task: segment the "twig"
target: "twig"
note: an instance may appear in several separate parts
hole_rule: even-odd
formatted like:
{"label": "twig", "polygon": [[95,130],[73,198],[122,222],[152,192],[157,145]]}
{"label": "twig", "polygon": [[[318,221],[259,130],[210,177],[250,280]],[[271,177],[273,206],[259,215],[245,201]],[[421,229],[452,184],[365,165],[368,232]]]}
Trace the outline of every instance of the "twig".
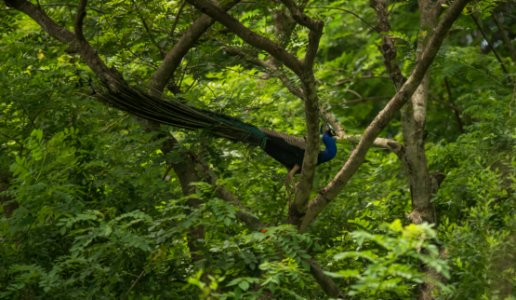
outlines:
{"label": "twig", "polygon": [[149,27],[147,23],[143,17],[140,13],[140,10],[139,10],[135,1],[136,0],[132,0],[133,5],[135,8],[137,12],[137,14],[149,38],[152,43],[158,50],[163,57],[165,56],[165,52],[160,46],[157,42]]}
{"label": "twig", "polygon": [[186,4],[186,1],[182,1],[180,6],[176,14],[173,25],[172,26],[169,35],[170,38],[173,38],[174,33],[179,21],[180,15],[181,15]]}
{"label": "twig", "polygon": [[461,118],[459,109],[456,106],[453,101],[451,89],[447,76],[446,78],[445,76],[444,80],[448,96],[448,101],[451,108],[454,113],[457,124],[461,133],[464,133],[464,128],[463,123]]}
{"label": "twig", "polygon": [[[507,48],[508,49],[511,56],[510,56],[513,61],[516,61],[516,49],[514,48],[510,39],[507,32],[500,21],[497,15],[493,13],[492,17],[498,29],[501,34],[502,39]],[[500,11],[500,15],[502,14]]]}
{"label": "twig", "polygon": [[340,11],[345,12],[354,16],[358,19],[365,25],[370,29],[373,31],[378,32],[378,29],[370,24],[363,18],[361,17],[356,13],[350,10],[342,8],[337,7],[325,6],[317,6],[313,5],[315,6],[308,6],[305,8],[310,9],[310,8],[325,9],[337,10]]}
{"label": "twig", "polygon": [[489,38],[488,38],[486,33],[478,20],[472,13],[471,15],[470,15],[472,19],[481,33],[489,48],[492,51],[496,58],[499,62],[504,73],[508,75],[508,71],[505,66],[502,60],[495,49],[489,41]]}
{"label": "twig", "polygon": [[222,24],[246,42],[254,46],[267,52],[284,64],[295,73],[300,76],[303,76],[303,68],[301,62],[293,55],[289,53],[281,46],[267,38],[252,31],[226,12],[208,0],[185,0],[196,7],[197,9],[211,17]]}

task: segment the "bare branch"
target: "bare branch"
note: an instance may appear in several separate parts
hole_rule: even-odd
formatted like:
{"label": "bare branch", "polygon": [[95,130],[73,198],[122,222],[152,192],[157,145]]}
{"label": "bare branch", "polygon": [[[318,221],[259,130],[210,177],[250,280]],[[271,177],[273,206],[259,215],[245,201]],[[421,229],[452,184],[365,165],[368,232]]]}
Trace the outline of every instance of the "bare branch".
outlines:
{"label": "bare branch", "polygon": [[242,39],[249,44],[266,51],[281,62],[299,76],[303,76],[303,70],[301,62],[293,55],[289,53],[281,46],[267,38],[252,31],[246,27],[219,7],[209,0],[185,0],[202,12],[208,15],[225,26]]}
{"label": "bare branch", "polygon": [[323,269],[320,266],[317,261],[312,258],[306,260],[310,267],[310,271],[312,275],[323,289],[327,295],[331,296],[332,298],[345,299],[347,298],[344,293],[342,293],[338,287],[332,279],[325,274]]}
{"label": "bare branch", "polygon": [[293,224],[299,226],[302,218],[305,213],[313,183],[313,179],[317,162],[317,158],[319,151],[319,145],[320,141],[319,134],[319,115],[318,98],[315,78],[313,73],[310,69],[301,79],[305,98],[305,102],[306,138],[306,148],[304,156],[301,174],[299,181],[296,187],[295,198],[294,202],[289,211],[289,221]]}
{"label": "bare branch", "polygon": [[86,15],[86,12],[87,0],[81,0],[78,6],[75,23],[75,34],[77,39],[81,42],[86,41],[86,40],[83,33],[83,21]]}
{"label": "bare branch", "polygon": [[312,30],[310,30],[309,35],[309,42],[307,48],[306,54],[304,59],[304,63],[305,69],[310,70],[312,70],[316,55],[318,50],[320,39],[322,35],[323,27],[323,23],[320,21],[314,23],[318,25]]}
{"label": "bare branch", "polygon": [[329,183],[309,205],[300,227],[300,231],[305,231],[318,214],[332,201],[347,183],[357,170],[364,160],[368,150],[372,145],[375,139],[387,124],[395,117],[396,113],[410,98],[416,89],[426,73],[439,49],[449,29],[453,23],[459,16],[463,9],[470,0],[457,0],[453,2],[435,30],[414,69],[409,77],[400,89],[384,108],[377,115],[366,129],[357,147],[353,150],[345,164],[337,174],[333,180]]}
{"label": "bare branch", "polygon": [[454,114],[457,124],[458,128],[461,133],[464,133],[464,125],[461,117],[461,113],[459,109],[455,104],[453,100],[453,97],[450,84],[449,85],[449,81],[447,77],[445,77],[444,80],[445,85],[447,92],[448,98],[448,103]]}
{"label": "bare branch", "polygon": [[382,34],[382,45],[380,49],[384,57],[384,63],[389,75],[395,86],[397,90],[402,86],[406,79],[403,75],[396,61],[396,57],[397,53],[393,40],[388,34],[390,27],[388,19],[388,5],[386,0],[371,0],[371,5],[376,11],[379,22],[378,28],[380,33]]}
{"label": "bare branch", "polygon": [[132,3],[135,8],[137,14],[139,19],[142,24],[149,39],[159,52],[160,52],[161,56],[165,55],[164,51],[157,41],[152,33],[150,28],[147,23],[145,19],[140,12],[140,10],[137,6],[136,0],[132,0]]}
{"label": "bare branch", "polygon": [[360,16],[356,13],[350,10],[338,7],[326,6],[312,5],[305,7],[308,9],[315,8],[320,9],[335,10],[343,12],[350,14],[355,17],[362,23],[372,31],[378,31],[377,28],[376,28],[367,22],[364,18]]}
{"label": "bare branch", "polygon": [[320,21],[311,19],[305,14],[303,12],[293,0],[281,0],[281,1],[289,10],[292,16],[296,21],[298,23],[306,27],[312,31],[317,31],[319,30],[322,23]]}
{"label": "bare branch", "polygon": [[[389,150],[396,154],[399,157],[403,152],[403,145],[396,141],[391,139],[383,138],[376,138],[373,142],[372,146]],[[341,138],[354,144],[358,144],[361,140],[361,136],[359,135],[345,135]]]}
{"label": "bare branch", "polygon": [[299,225],[307,204],[313,183],[313,179],[317,162],[317,157],[319,150],[319,136],[318,132],[319,116],[319,111],[317,90],[315,77],[313,71],[313,67],[323,29],[323,23],[319,20],[313,20],[306,15],[302,11],[293,0],[282,0],[282,3],[288,8],[296,22],[310,29],[309,35],[309,39],[304,60],[302,64],[303,74],[296,73],[299,77],[302,84],[306,125],[306,146],[300,179],[296,187],[295,195],[295,199],[289,210],[289,222],[296,225]]}
{"label": "bare branch", "polygon": [[277,67],[274,63],[269,60],[261,60],[240,48],[227,46],[223,49],[230,54],[239,56],[249,62],[265,70],[275,77],[279,79],[283,84],[291,93],[299,98],[304,102],[304,97],[302,89],[294,85],[294,84],[281,69]]}
{"label": "bare branch", "polygon": [[75,34],[62,27],[58,25],[53,21],[49,18],[43,10],[29,2],[25,0],[4,0],[8,7],[12,7],[26,14],[39,24],[42,28],[54,38],[60,41],[65,43],[72,44],[75,40]]}

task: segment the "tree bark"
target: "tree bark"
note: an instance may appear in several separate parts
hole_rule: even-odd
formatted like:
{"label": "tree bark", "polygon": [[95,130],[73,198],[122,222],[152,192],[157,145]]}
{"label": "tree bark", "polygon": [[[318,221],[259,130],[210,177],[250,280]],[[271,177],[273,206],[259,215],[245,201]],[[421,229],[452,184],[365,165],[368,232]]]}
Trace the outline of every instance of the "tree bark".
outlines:
{"label": "tree bark", "polygon": [[[424,222],[433,223],[437,223],[437,217],[431,200],[433,191],[431,177],[429,173],[425,149],[425,128],[429,82],[429,77],[427,72],[416,91],[402,113],[402,124],[405,147],[406,169],[409,181],[412,201],[412,212],[408,215],[413,223],[418,224]],[[432,31],[438,21],[438,16],[440,12],[440,3],[428,0],[418,0],[420,15],[420,25],[416,59],[420,60],[423,49],[427,46],[427,34]],[[436,287],[431,281],[440,279],[438,273],[429,266],[422,267],[431,279],[421,285],[419,291],[418,299],[423,300],[429,300],[434,299],[433,295]]]}
{"label": "tree bark", "polygon": [[[422,222],[435,223],[436,219],[435,212],[430,200],[432,195],[431,180],[428,169],[426,156],[424,146],[424,132],[425,126],[429,81],[429,77],[427,72],[416,90],[410,101],[402,112],[402,122],[405,147],[405,154],[407,165],[407,171],[411,193],[413,210],[410,215],[413,222],[417,224]],[[417,48],[417,60],[421,59],[421,54],[423,50],[427,45],[427,37],[437,23],[440,7],[439,3],[426,0],[419,0],[420,14],[420,31]]]}

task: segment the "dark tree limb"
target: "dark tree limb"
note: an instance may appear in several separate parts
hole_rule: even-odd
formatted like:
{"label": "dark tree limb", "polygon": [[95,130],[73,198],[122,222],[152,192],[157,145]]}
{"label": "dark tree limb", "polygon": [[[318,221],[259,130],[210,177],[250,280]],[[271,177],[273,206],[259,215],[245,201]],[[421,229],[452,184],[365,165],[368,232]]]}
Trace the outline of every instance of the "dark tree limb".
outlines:
{"label": "dark tree limb", "polygon": [[289,222],[299,227],[306,208],[312,188],[315,172],[315,168],[319,151],[319,114],[320,112],[316,81],[313,70],[313,67],[323,29],[323,22],[319,20],[314,20],[305,15],[300,7],[292,0],[281,0],[290,11],[295,21],[301,25],[309,28],[309,38],[305,56],[302,65],[304,71],[302,75],[298,74],[301,81],[303,91],[304,99],[306,127],[306,147],[300,179],[296,187],[294,201],[289,209]]}
{"label": "dark tree limb", "polygon": [[87,0],[81,0],[78,6],[75,23],[75,33],[77,40],[81,42],[85,42],[86,40],[83,33],[83,22],[86,15],[86,12]]}
{"label": "dark tree limb", "polygon": [[294,0],[281,0],[281,1],[287,8],[296,22],[301,25],[304,26],[312,31],[317,31],[320,29],[321,23],[320,21],[314,20],[308,17],[296,3]]}
{"label": "dark tree limb", "polygon": [[186,4],[186,1],[182,0],[184,1],[181,1],[181,4],[175,16],[174,22],[172,26],[169,34],[169,38],[173,38],[175,31],[179,22],[179,19],[183,11]]}
{"label": "dark tree limb", "polygon": [[310,267],[310,271],[312,275],[323,289],[326,294],[333,298],[344,299],[348,298],[346,296],[339,288],[332,279],[325,274],[323,269],[320,266],[317,261],[312,258],[306,260]]}
{"label": "dark tree limb", "polygon": [[209,0],[185,0],[189,3],[196,7],[200,11],[206,14],[217,21],[222,24],[238,36],[247,43],[267,52],[277,59],[299,76],[303,76],[303,70],[302,63],[293,55],[289,53],[280,45],[250,30],[233,17],[228,14],[222,9]]}

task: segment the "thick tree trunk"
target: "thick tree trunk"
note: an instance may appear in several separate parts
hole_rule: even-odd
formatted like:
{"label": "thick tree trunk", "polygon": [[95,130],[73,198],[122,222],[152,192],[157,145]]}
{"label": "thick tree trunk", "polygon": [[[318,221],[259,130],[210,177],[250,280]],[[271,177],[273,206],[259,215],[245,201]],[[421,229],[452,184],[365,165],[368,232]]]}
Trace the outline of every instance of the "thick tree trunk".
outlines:
{"label": "thick tree trunk", "polygon": [[424,222],[435,223],[436,219],[435,213],[432,205],[430,201],[432,196],[431,181],[428,170],[426,156],[424,146],[424,129],[426,117],[426,106],[428,94],[428,86],[429,82],[428,77],[426,75],[412,97],[410,102],[408,102],[402,113],[402,121],[405,151],[405,168],[408,176],[413,209],[409,216],[412,222],[416,224]]}
{"label": "thick tree trunk", "polygon": [[[405,155],[406,169],[409,180],[413,210],[409,216],[414,223],[418,224],[423,222],[436,223],[435,211],[430,201],[432,196],[431,179],[429,174],[424,146],[425,127],[428,92],[429,78],[427,73],[402,112],[402,118],[403,134],[405,146]],[[420,14],[420,30],[417,48],[417,55],[416,59],[420,61],[421,55],[427,43],[427,37],[431,31],[437,24],[438,19],[439,3],[427,0],[419,0]]]}

